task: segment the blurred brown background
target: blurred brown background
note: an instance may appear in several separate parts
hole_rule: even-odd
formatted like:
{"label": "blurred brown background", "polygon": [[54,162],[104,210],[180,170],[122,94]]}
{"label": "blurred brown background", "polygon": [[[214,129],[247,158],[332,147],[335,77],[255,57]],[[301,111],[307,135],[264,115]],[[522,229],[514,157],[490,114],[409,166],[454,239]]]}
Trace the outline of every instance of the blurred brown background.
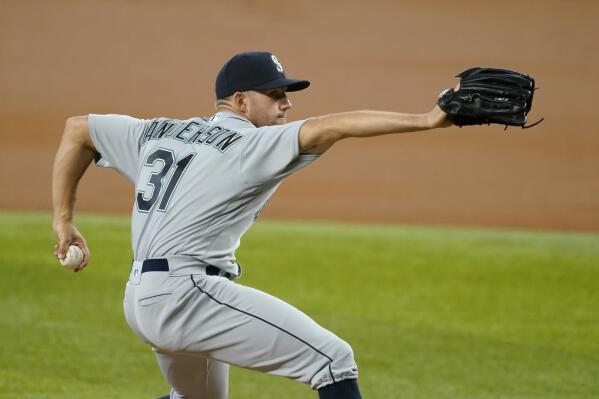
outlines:
{"label": "blurred brown background", "polygon": [[[0,209],[51,210],[51,166],[66,117],[90,113],[118,113],[147,118],[161,116],[185,118],[213,113],[213,80],[221,65],[239,50],[270,50],[279,56],[289,76],[311,79],[311,89],[290,95],[294,108],[291,119],[354,109],[377,109],[417,113],[429,111],[440,91],[456,84],[455,74],[474,65],[505,67],[533,74],[539,87],[529,120],[545,116],[545,122],[531,130],[482,126],[342,142],[311,166],[288,179],[269,203],[263,217],[454,225],[472,225],[556,229],[599,230],[599,134],[594,109],[599,88],[599,3],[592,1],[452,1],[289,1],[255,0],[219,2],[163,1],[1,1],[0,24]],[[78,210],[98,212],[130,212],[133,188],[114,172],[92,167],[81,183]]]}

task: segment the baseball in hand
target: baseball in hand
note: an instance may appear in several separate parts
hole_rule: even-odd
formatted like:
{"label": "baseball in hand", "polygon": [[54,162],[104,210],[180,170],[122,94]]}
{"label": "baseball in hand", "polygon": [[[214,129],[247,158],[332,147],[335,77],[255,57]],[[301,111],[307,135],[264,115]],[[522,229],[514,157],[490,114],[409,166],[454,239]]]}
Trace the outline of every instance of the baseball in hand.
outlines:
{"label": "baseball in hand", "polygon": [[78,246],[74,245],[70,245],[66,254],[65,259],[59,260],[62,266],[69,269],[74,269],[79,266],[83,259],[83,252]]}

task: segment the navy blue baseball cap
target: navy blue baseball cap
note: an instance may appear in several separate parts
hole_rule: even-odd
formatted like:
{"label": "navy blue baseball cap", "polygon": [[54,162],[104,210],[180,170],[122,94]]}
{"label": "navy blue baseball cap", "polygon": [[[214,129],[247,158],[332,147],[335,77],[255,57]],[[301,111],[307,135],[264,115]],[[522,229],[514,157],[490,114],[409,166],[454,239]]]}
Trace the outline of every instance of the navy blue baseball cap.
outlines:
{"label": "navy blue baseball cap", "polygon": [[283,67],[275,55],[269,52],[243,52],[236,55],[232,58],[222,67],[217,76],[215,84],[215,90],[217,99],[225,98],[233,94],[238,91],[255,90],[259,91],[285,87],[287,87],[287,91],[297,91],[305,89],[311,84],[306,80],[289,79],[285,75]]}

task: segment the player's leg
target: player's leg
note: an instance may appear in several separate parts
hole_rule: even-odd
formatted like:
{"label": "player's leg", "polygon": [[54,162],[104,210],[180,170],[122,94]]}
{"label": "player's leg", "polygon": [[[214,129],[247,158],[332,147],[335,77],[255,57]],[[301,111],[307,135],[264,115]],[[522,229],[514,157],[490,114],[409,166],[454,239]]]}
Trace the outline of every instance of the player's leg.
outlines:
{"label": "player's leg", "polygon": [[351,347],[345,342],[287,303],[260,291],[234,283],[220,277],[201,275],[194,275],[185,280],[177,279],[178,288],[173,290],[173,296],[152,310],[147,307],[139,307],[140,326],[149,342],[167,352],[186,351],[199,354],[227,363],[275,375],[284,376],[308,384],[315,390],[326,386],[345,387],[350,383],[336,385],[341,381],[357,378],[357,371]]}
{"label": "player's leg", "polygon": [[[198,356],[167,352],[154,348],[155,354],[161,370],[166,380],[172,388],[170,394],[159,399],[227,399],[228,383],[229,365],[224,363]],[[145,285],[127,283],[124,304],[125,316],[129,325],[133,330],[144,342],[151,343],[147,335],[153,335],[162,329],[160,313],[165,311],[169,312],[174,311],[168,300],[177,285],[177,279],[171,278],[165,273],[148,273],[144,275]],[[169,336],[163,336],[163,340],[171,340]]]}
{"label": "player's leg", "polygon": [[[351,348],[348,344],[287,303],[260,291],[234,283],[222,277],[200,275],[173,277],[160,273],[147,273],[144,284],[130,295],[128,302],[130,324],[142,339],[165,352],[175,353],[186,352],[206,357],[226,363],[292,379],[308,384],[319,391],[324,399],[349,399],[359,398],[355,382],[357,371]],[[355,387],[356,395],[350,396],[343,393],[349,387]]]}
{"label": "player's leg", "polygon": [[229,366],[221,362],[197,356],[181,354],[174,354],[155,350],[156,357],[161,370],[167,381],[172,388],[169,399],[227,399],[228,387]]}

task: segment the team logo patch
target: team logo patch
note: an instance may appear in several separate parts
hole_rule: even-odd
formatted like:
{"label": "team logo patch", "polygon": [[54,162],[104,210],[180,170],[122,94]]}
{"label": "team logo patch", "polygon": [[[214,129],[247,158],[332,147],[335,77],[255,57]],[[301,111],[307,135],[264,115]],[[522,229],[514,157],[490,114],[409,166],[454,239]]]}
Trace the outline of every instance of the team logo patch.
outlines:
{"label": "team logo patch", "polygon": [[283,67],[279,60],[278,59],[275,55],[271,55],[272,60],[276,67],[276,68],[279,72],[283,72]]}

